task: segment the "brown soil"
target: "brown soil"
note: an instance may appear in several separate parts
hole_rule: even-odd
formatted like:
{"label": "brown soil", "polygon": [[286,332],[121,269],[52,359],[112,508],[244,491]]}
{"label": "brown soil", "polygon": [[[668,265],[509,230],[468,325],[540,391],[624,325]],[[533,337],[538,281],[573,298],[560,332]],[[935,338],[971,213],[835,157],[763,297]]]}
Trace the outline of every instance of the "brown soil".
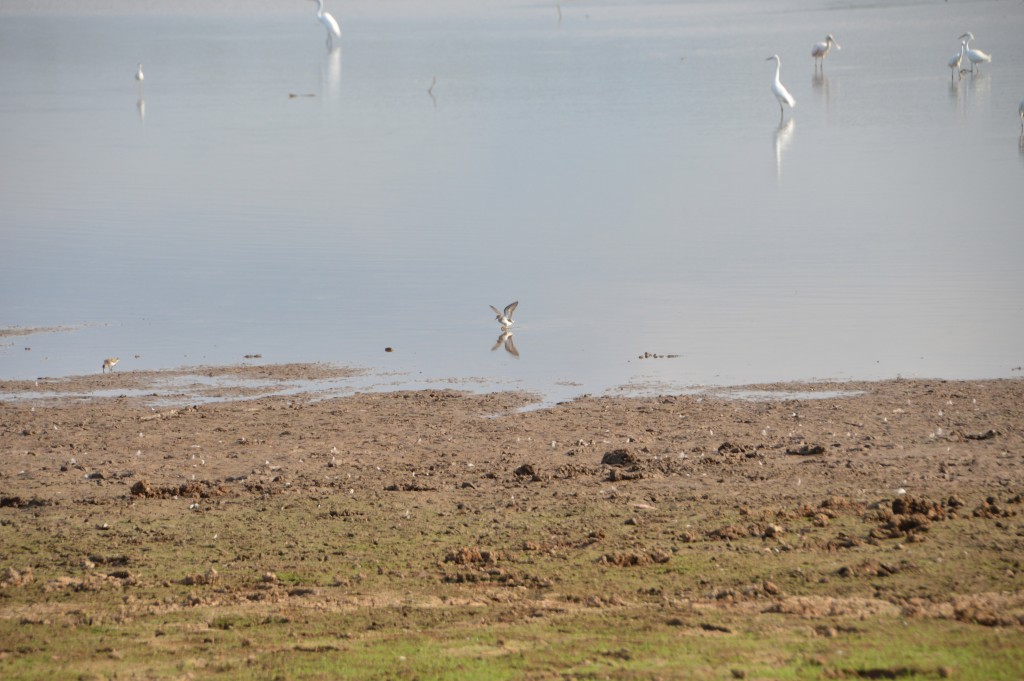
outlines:
{"label": "brown soil", "polygon": [[[589,397],[540,409],[530,395],[512,393],[474,394],[443,390],[382,392],[330,399],[315,393],[246,400],[241,389],[231,399],[199,406],[152,404],[150,398],[39,397],[39,392],[85,393],[97,389],[142,388],[177,374],[119,372],[57,381],[0,383],[0,392],[15,398],[0,403],[0,512],[5,524],[32,523],[25,510],[41,511],[49,528],[80,517],[90,508],[109,506],[118,522],[159,522],[153,509],[170,499],[192,500],[201,510],[226,500],[264,509],[331,499],[322,522],[361,521],[360,532],[374,533],[369,508],[388,514],[387,533],[403,531],[392,520],[408,509],[437,509],[437,524],[456,520],[480,541],[425,546],[422,560],[404,559],[411,574],[432,574],[455,589],[486,584],[547,588],[553,580],[510,569],[522,555],[568,556],[585,550],[595,570],[641,571],[671,564],[688,546],[710,551],[751,542],[751,551],[801,551],[831,558],[813,580],[796,569],[770,579],[750,576],[720,583],[696,577],[681,598],[719,608],[745,608],[803,618],[891,615],[955,618],[988,626],[1020,627],[1024,623],[1022,495],[1024,480],[1024,380],[958,381],[897,380],[867,383],[756,386],[758,391],[808,395],[808,399],[734,399],[713,393],[645,398]],[[880,586],[924,569],[924,561],[903,554],[956,522],[965,529],[944,536],[928,561],[959,557],[969,541],[984,543],[985,566],[963,559],[962,566],[893,595]],[[312,380],[343,375],[345,370],[322,365],[204,369],[204,374],[255,376],[269,381]],[[55,580],[37,584],[47,565],[0,563],[4,590],[32,587],[34,573],[41,600],[62,586]],[[596,593],[563,600],[558,607],[613,607],[638,599],[636,594]],[[190,587],[221,581],[223,567],[199,564],[167,579]],[[557,533],[551,527],[586,508],[605,509],[614,520]],[[252,568],[257,589],[279,588],[267,559]],[[104,565],[105,580],[120,579],[116,565]],[[342,505],[349,498],[366,502],[356,510]],[[150,540],[134,537],[134,552]]]}
{"label": "brown soil", "polygon": [[[297,486],[331,484],[340,468],[359,470],[359,484],[371,490],[428,486],[441,492],[460,490],[467,481],[483,495],[533,482],[563,494],[578,494],[622,480],[633,497],[698,495],[707,500],[818,504],[831,497],[847,499],[841,504],[865,506],[904,492],[944,502],[950,495],[985,498],[1022,490],[1024,425],[1024,380],[956,381],[897,380],[885,382],[754,386],[758,400],[731,398],[729,392],[644,398],[588,397],[538,410],[531,395],[514,393],[472,394],[446,390],[381,392],[326,399],[314,392],[246,400],[252,388],[181,383],[190,395],[214,395],[223,400],[199,406],[167,406],[166,397],[89,398],[89,391],[137,390],[191,376],[260,379],[264,395],[268,385],[351,376],[356,371],[320,364],[225,367],[159,372],[119,372],[61,379],[0,382],[0,393],[14,398],[0,403],[0,487],[6,497],[77,499],[122,496],[140,480],[155,488],[180,484],[185,477],[240,492],[240,479],[252,480],[254,467],[269,461]],[[935,509],[922,508],[910,513],[934,520]],[[788,399],[762,399],[775,391]],[[997,501],[990,515],[1002,513]]]}

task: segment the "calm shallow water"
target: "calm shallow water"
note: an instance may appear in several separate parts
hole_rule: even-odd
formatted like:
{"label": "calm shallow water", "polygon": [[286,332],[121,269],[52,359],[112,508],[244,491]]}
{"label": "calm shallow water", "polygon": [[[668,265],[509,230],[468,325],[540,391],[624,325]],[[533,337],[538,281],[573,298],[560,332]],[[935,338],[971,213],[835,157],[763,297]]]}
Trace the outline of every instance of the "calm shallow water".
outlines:
{"label": "calm shallow water", "polygon": [[[321,361],[364,367],[418,386],[451,376],[565,396],[637,383],[665,387],[831,378],[1019,376],[1023,361],[1024,145],[1016,112],[1024,87],[1024,6],[1008,2],[932,3],[788,2],[562,3],[505,2],[373,3],[328,3],[344,32],[341,49],[328,51],[311,2],[279,0],[240,4],[140,3],[3,0],[0,14],[0,326],[75,326],[73,331],[0,339],[0,378],[55,376],[97,372],[104,356],[121,356],[119,371],[236,362],[253,353],[266,362]],[[995,61],[953,84],[946,62],[967,29]],[[495,346],[499,330],[488,307],[517,300],[516,357]],[[782,79],[798,101],[782,126],[769,87],[773,52],[782,56]],[[816,78],[808,50],[828,32],[842,44]],[[147,76],[140,91],[132,77],[140,60]],[[644,351],[679,357],[639,360]]]}

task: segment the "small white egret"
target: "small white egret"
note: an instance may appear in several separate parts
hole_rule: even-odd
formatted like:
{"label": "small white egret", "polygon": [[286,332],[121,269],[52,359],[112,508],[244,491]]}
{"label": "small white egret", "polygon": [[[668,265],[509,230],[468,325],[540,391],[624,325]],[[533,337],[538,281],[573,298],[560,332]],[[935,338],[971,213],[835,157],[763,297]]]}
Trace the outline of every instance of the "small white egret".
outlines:
{"label": "small white egret", "polygon": [[137,68],[135,75],[135,80],[141,84],[145,77],[143,71],[141,63],[138,63]]}
{"label": "small white egret", "polygon": [[971,71],[973,74],[975,65],[979,65],[982,63],[991,63],[992,59],[991,55],[977,49],[972,49],[969,42],[975,38],[970,31],[960,36],[961,41],[966,39],[966,55],[971,64]]}
{"label": "small white egret", "polygon": [[961,39],[961,46],[959,52],[954,54],[948,61],[948,65],[951,70],[951,81],[954,74],[959,74],[962,61],[966,48],[966,41]]}
{"label": "small white egret", "polygon": [[779,103],[780,109],[780,122],[784,114],[783,103],[788,104],[791,108],[795,108],[796,104],[795,100],[785,87],[780,80],[781,60],[777,54],[766,59],[766,61],[776,60],[776,70],[771,89]]}
{"label": "small white egret", "polygon": [[837,50],[841,50],[840,46],[835,40],[833,36],[830,33],[826,38],[824,42],[820,42],[815,44],[812,49],[811,55],[815,62],[816,67],[820,64],[823,68],[823,62],[829,53],[833,44]]}
{"label": "small white egret", "polygon": [[333,38],[341,38],[341,30],[335,18],[328,12],[324,11],[324,4],[323,0],[312,0],[318,3],[317,19],[325,28],[327,32],[327,45],[330,47],[333,43]]}

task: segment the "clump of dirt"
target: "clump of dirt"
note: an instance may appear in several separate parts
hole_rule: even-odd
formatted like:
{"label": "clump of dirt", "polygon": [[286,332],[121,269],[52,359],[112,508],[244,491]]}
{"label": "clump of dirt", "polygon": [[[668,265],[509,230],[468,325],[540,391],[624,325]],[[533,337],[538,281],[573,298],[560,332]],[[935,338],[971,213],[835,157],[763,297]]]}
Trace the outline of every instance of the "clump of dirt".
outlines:
{"label": "clump of dirt", "polygon": [[444,558],[444,563],[453,563],[459,565],[493,565],[503,558],[501,553],[488,550],[482,550],[477,547],[460,547],[460,548],[447,552]]}
{"label": "clump of dirt", "polygon": [[203,586],[216,584],[219,580],[220,576],[218,572],[214,568],[210,568],[202,573],[198,573],[187,576],[180,581],[181,584],[189,586]]}
{"label": "clump of dirt", "polygon": [[605,453],[602,457],[601,464],[609,466],[619,467],[638,468],[642,464],[642,460],[638,455],[626,448],[621,448]]}
{"label": "clump of dirt", "polygon": [[0,588],[19,587],[32,583],[34,580],[34,574],[32,568],[28,567],[21,570],[18,570],[12,567],[9,567],[4,570],[2,577],[0,577]]}
{"label": "clump of dirt", "polygon": [[148,480],[139,480],[131,486],[130,492],[133,497],[150,498],[200,498],[205,499],[222,496],[228,493],[228,488],[222,484],[206,480],[188,482],[173,486],[154,487]]}
{"label": "clump of dirt", "polygon": [[890,510],[880,512],[881,525],[872,531],[870,536],[877,539],[886,539],[906,537],[910,541],[922,541],[922,535],[930,530],[933,523],[945,520],[959,508],[957,501],[951,497],[950,501],[942,502],[911,496],[901,496],[892,501]]}
{"label": "clump of dirt", "polygon": [[995,497],[988,496],[981,505],[974,509],[973,514],[974,517],[990,519],[1001,518],[1008,518],[1016,515],[1016,511],[1000,505]]}
{"label": "clump of dirt", "polygon": [[598,559],[598,563],[619,567],[634,567],[659,563],[667,563],[671,558],[672,553],[659,549],[607,553]]}

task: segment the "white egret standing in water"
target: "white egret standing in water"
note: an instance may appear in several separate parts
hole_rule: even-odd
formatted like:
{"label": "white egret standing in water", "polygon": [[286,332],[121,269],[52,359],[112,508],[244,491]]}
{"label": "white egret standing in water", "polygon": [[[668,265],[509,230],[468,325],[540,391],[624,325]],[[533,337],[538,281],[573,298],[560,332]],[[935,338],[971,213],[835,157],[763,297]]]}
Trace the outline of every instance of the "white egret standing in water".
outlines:
{"label": "white egret standing in water", "polygon": [[951,80],[954,73],[960,73],[960,69],[962,61],[966,48],[966,40],[961,40],[961,47],[958,53],[956,53],[949,59],[948,64],[951,70]]}
{"label": "white egret standing in water", "polygon": [[341,38],[341,30],[335,18],[328,12],[324,11],[324,4],[323,0],[312,0],[318,3],[317,19],[325,28],[327,32],[327,43],[328,47],[333,46],[333,37]]}
{"label": "white egret standing in water", "polygon": [[783,103],[787,104],[794,109],[796,104],[795,100],[785,87],[780,80],[781,60],[777,54],[766,59],[766,61],[775,60],[777,65],[773,82],[771,87],[773,92],[779,103],[780,109],[780,123],[784,114]]}
{"label": "white egret standing in water", "polygon": [[972,49],[969,42],[975,38],[970,31],[960,36],[961,41],[966,39],[966,55],[971,63],[971,70],[973,74],[975,64],[986,63],[991,63],[992,59],[991,55],[977,49]]}
{"label": "white egret standing in water", "polygon": [[135,78],[138,84],[138,94],[137,107],[140,119],[144,120],[145,116],[145,102],[143,96],[143,82],[145,77],[143,72],[141,63],[138,63]]}
{"label": "white egret standing in water", "polygon": [[823,67],[823,62],[829,53],[833,44],[837,50],[841,50],[840,46],[835,40],[833,36],[830,33],[826,38],[824,42],[817,43],[813,46],[811,54],[815,62],[816,68],[819,64],[819,59],[822,69]]}

